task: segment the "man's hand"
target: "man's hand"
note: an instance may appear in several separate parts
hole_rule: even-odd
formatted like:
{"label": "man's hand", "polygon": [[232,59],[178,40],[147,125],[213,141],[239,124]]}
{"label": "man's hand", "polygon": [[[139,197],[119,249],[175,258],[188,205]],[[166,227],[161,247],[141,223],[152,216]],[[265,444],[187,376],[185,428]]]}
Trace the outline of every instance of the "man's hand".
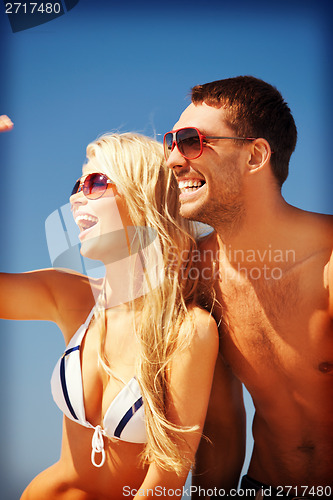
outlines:
{"label": "man's hand", "polygon": [[9,131],[13,128],[13,123],[7,115],[1,115],[0,118],[0,132],[4,132]]}

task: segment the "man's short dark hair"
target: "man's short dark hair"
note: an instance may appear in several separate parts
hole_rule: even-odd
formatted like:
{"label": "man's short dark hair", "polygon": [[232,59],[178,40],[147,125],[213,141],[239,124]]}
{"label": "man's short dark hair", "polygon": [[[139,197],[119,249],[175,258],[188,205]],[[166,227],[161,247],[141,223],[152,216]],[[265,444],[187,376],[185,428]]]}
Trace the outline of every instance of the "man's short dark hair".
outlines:
{"label": "man's short dark hair", "polygon": [[239,137],[258,137],[265,138],[269,143],[273,152],[271,159],[272,170],[280,188],[288,175],[290,157],[295,148],[297,139],[297,129],[291,111],[278,90],[270,84],[251,76],[239,76],[192,87],[192,103],[197,104],[205,103],[214,107],[222,106],[226,113],[226,123]]}

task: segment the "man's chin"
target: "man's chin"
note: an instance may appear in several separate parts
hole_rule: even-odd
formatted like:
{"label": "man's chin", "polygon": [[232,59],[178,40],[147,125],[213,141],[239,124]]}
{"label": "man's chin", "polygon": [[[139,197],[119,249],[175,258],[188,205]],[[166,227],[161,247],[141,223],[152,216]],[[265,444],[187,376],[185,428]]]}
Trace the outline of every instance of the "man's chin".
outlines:
{"label": "man's chin", "polygon": [[207,223],[207,221],[202,219],[202,210],[198,209],[190,208],[191,207],[185,205],[181,205],[180,207],[180,211],[179,212],[182,217],[188,220],[201,222],[206,223]]}
{"label": "man's chin", "polygon": [[182,217],[189,220],[196,220],[196,210],[191,210],[189,207],[182,205],[181,204],[179,212]]}
{"label": "man's chin", "polygon": [[180,197],[180,207],[179,212],[181,216],[188,220],[202,222],[207,224],[207,211],[209,214],[209,209],[211,204],[209,199],[208,192],[207,183],[196,192],[188,196]]}

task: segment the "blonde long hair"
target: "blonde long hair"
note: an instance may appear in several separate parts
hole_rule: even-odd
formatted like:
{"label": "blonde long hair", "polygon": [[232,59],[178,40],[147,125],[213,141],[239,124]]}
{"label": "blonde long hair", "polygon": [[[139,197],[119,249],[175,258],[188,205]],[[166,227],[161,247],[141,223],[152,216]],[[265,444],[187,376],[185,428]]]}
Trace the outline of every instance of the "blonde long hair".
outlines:
{"label": "blonde long hair", "polygon": [[[96,165],[96,170],[106,173],[115,183],[127,206],[128,212],[133,225],[139,228],[150,228],[156,231],[161,255],[163,259],[163,279],[155,286],[149,274],[150,258],[149,253],[139,252],[146,264],[146,276],[149,288],[144,297],[139,303],[139,321],[135,321],[135,331],[139,341],[140,351],[136,375],[143,396],[148,440],[143,453],[143,458],[146,463],[154,462],[166,469],[181,473],[192,464],[193,456],[190,449],[185,455],[181,452],[180,443],[184,443],[185,433],[196,431],[195,427],[183,428],[170,423],[167,418],[167,398],[169,390],[169,375],[171,362],[176,352],[185,348],[191,340],[188,335],[181,334],[181,325],[185,317],[189,314],[187,306],[193,299],[196,286],[196,279],[191,279],[191,263],[196,247],[193,224],[179,216],[178,186],[173,174],[165,165],[162,145],[153,139],[138,134],[124,133],[103,135],[87,146],[87,155],[90,165]],[[101,328],[100,358],[103,365],[110,375],[114,375],[104,350],[106,328]],[[133,307],[138,308],[138,301],[133,301]],[[102,315],[105,320],[105,310],[102,306]]]}

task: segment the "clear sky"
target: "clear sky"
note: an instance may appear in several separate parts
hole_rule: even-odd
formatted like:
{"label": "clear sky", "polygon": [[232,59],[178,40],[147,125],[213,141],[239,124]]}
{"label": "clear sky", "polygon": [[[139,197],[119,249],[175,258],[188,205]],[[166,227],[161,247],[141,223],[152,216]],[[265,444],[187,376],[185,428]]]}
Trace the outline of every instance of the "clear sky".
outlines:
{"label": "clear sky", "polygon": [[[263,79],[279,88],[292,110],[299,132],[298,145],[291,162],[290,175],[283,192],[288,202],[311,211],[333,213],[330,150],[332,128],[332,11],[326,1],[236,1],[173,1],[157,3],[129,1],[123,3],[81,0],[77,6],[61,17],[43,25],[13,34],[2,3],[0,7],[1,59],[0,66],[1,77],[0,114],[7,113],[15,123],[14,131],[0,136],[0,157],[2,173],[2,220],[1,269],[10,272],[22,272],[51,265],[45,234],[45,222],[51,214],[67,202],[73,183],[79,177],[87,143],[102,133],[113,130],[141,132],[148,135],[161,134],[170,129],[189,102],[187,95],[193,85],[247,73]],[[1,321],[0,384],[1,453],[0,460],[1,497],[7,500],[17,500],[25,485],[39,472],[59,458],[62,417],[51,396],[49,383],[54,364],[63,351],[64,345],[60,331],[53,324]]]}

